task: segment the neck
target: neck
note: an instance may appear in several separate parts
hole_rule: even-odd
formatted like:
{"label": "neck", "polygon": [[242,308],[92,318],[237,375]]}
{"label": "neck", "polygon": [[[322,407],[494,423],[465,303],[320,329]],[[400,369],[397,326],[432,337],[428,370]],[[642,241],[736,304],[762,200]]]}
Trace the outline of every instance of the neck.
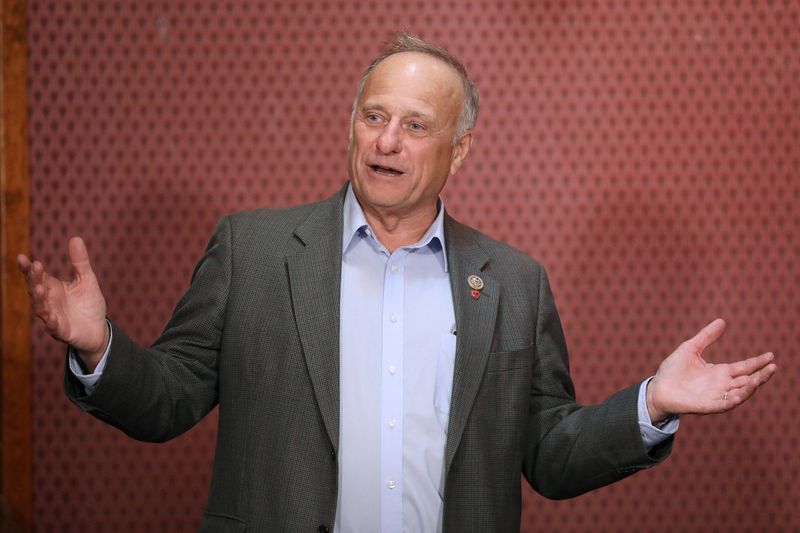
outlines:
{"label": "neck", "polygon": [[432,209],[412,215],[405,215],[389,213],[383,213],[379,210],[369,209],[364,209],[365,218],[375,233],[376,238],[392,253],[397,249],[415,243],[420,240],[433,223],[438,213],[435,204]]}

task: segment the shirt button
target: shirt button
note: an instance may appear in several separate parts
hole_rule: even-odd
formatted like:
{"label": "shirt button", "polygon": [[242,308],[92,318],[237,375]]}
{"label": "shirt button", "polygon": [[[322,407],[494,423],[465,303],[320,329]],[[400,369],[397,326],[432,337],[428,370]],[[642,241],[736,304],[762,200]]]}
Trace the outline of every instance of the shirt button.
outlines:
{"label": "shirt button", "polygon": [[394,273],[398,272],[399,268],[396,264],[393,264],[391,267],[391,271]]}
{"label": "shirt button", "polygon": [[393,313],[391,314],[390,314],[389,318],[392,323],[396,323],[398,319],[396,315]]}
{"label": "shirt button", "polygon": [[389,419],[388,424],[389,428],[393,428],[392,429],[396,427],[396,420],[394,419]]}
{"label": "shirt button", "polygon": [[388,368],[388,373],[389,371],[390,375],[395,375],[397,370],[395,366],[394,365],[390,365]]}
{"label": "shirt button", "polygon": [[397,485],[395,481],[393,480],[391,480],[387,482],[387,487],[391,490],[395,489]]}

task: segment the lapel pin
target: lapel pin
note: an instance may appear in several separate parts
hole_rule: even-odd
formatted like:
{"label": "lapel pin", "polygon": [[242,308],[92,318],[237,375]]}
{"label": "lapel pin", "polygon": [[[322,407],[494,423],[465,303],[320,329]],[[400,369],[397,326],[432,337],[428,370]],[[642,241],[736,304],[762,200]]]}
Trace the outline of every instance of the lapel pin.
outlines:
{"label": "lapel pin", "polygon": [[484,282],[479,276],[475,275],[470,275],[468,278],[468,284],[472,290],[471,291],[471,295],[475,300],[479,299],[481,294],[481,290],[484,286]]}
{"label": "lapel pin", "polygon": [[475,290],[481,290],[484,286],[484,282],[479,276],[475,275],[470,275],[468,278],[468,283],[471,288]]}

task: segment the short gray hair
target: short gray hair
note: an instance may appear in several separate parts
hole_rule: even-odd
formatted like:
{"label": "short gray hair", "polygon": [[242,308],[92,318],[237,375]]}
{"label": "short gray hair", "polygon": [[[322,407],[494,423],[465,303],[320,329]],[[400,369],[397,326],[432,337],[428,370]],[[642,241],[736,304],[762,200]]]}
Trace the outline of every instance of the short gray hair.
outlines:
{"label": "short gray hair", "polygon": [[479,109],[479,95],[477,86],[468,74],[465,67],[457,57],[445,49],[428,42],[413,34],[403,31],[398,34],[371,63],[366,69],[359,82],[353,105],[352,115],[354,119],[357,105],[368,77],[381,62],[387,58],[398,53],[413,52],[425,54],[441,60],[459,73],[463,85],[464,99],[457,123],[453,143],[454,144],[466,133],[474,128],[477,120]]}

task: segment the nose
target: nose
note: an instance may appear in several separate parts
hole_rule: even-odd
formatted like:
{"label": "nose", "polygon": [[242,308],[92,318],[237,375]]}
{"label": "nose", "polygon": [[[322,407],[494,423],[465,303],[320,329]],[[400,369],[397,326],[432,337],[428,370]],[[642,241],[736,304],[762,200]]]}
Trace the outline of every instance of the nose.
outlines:
{"label": "nose", "polygon": [[390,120],[385,126],[381,132],[377,140],[377,147],[380,152],[384,154],[399,153],[402,147],[401,136],[401,127],[398,120]]}

